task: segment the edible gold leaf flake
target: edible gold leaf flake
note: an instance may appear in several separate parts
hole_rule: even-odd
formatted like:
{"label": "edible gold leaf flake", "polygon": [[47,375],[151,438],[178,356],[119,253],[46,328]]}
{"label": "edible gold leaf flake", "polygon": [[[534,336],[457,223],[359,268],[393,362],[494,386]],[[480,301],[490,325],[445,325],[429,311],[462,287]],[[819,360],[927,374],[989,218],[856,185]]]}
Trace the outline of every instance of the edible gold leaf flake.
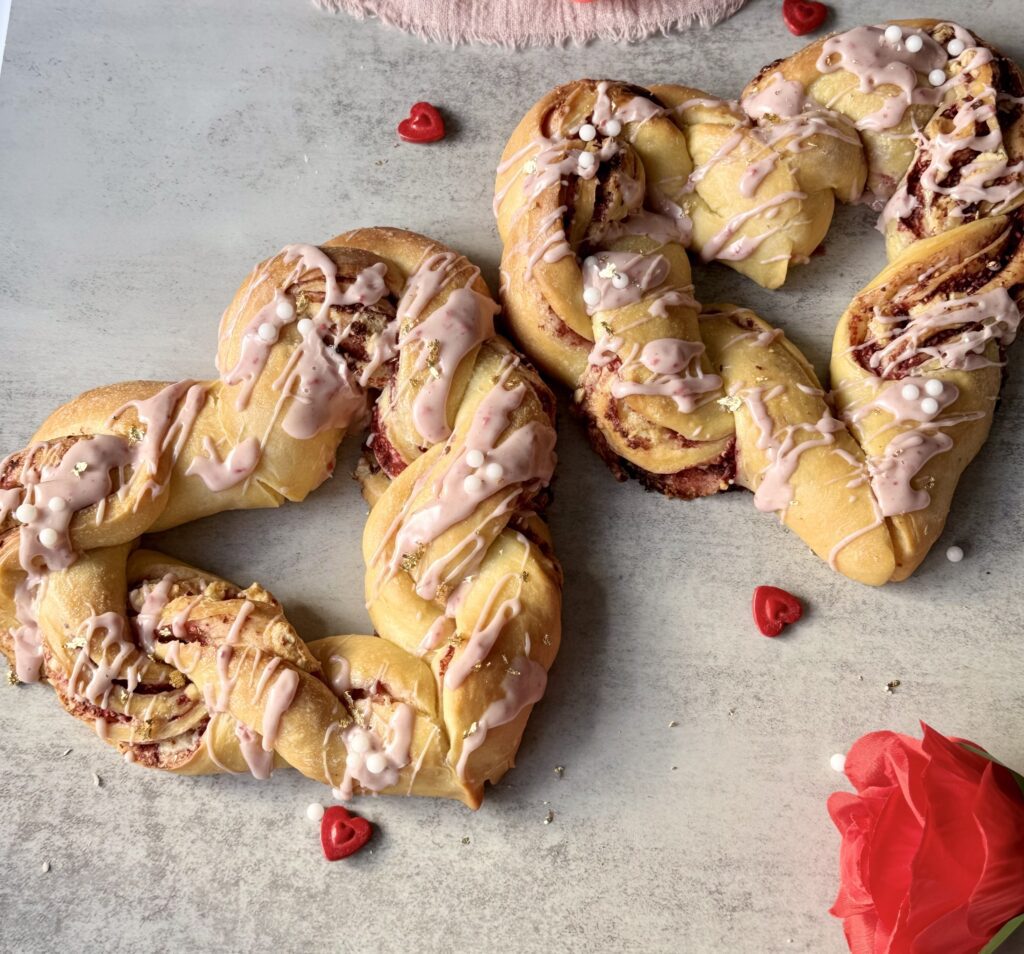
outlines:
{"label": "edible gold leaf flake", "polygon": [[76,477],[80,477],[88,469],[88,465],[85,461],[80,461],[73,466],[72,470]]}
{"label": "edible gold leaf flake", "polygon": [[442,602],[446,602],[451,590],[451,584],[448,582],[444,582],[439,584],[436,591],[436,599]]}
{"label": "edible gold leaf flake", "polygon": [[14,685],[20,685],[20,680],[15,671],[12,669],[7,671],[7,680],[9,684]]}
{"label": "edible gold leaf flake", "polygon": [[441,350],[441,342],[437,339],[430,339],[426,345],[426,364],[433,370],[439,362]]}
{"label": "edible gold leaf flake", "polygon": [[741,408],[743,404],[742,399],[735,395],[731,395],[719,399],[715,402],[730,412],[735,413]]}
{"label": "edible gold leaf flake", "polygon": [[129,443],[134,445],[142,441],[145,435],[145,431],[134,425],[129,428],[128,435]]}
{"label": "edible gold leaf flake", "polygon": [[296,313],[301,314],[309,310],[310,304],[309,300],[304,292],[300,292],[297,297],[295,303]]}
{"label": "edible gold leaf flake", "polygon": [[521,571],[520,577],[523,583],[529,582],[529,575],[528,571]]}
{"label": "edible gold leaf flake", "polygon": [[464,730],[463,737],[465,739],[477,732],[478,728],[478,721],[473,721],[468,728]]}
{"label": "edible gold leaf flake", "polygon": [[86,639],[82,636],[77,636],[66,642],[66,648],[70,650],[78,650],[84,648],[87,644]]}
{"label": "edible gold leaf flake", "polygon": [[614,264],[608,263],[598,271],[598,276],[607,279],[612,279],[617,274],[617,270]]}
{"label": "edible gold leaf flake", "polygon": [[448,639],[449,646],[458,647],[465,639],[464,635],[457,631],[455,631]]}
{"label": "edible gold leaf flake", "polygon": [[174,669],[170,675],[170,682],[172,687],[176,689],[181,689],[186,685],[186,681],[182,673]]}
{"label": "edible gold leaf flake", "polygon": [[523,165],[523,170],[526,174],[531,175],[535,173],[537,169],[537,164],[534,159],[530,159]]}
{"label": "edible gold leaf flake", "polygon": [[410,573],[414,570],[422,558],[425,547],[421,544],[416,550],[403,556],[400,562],[401,567],[405,572]]}

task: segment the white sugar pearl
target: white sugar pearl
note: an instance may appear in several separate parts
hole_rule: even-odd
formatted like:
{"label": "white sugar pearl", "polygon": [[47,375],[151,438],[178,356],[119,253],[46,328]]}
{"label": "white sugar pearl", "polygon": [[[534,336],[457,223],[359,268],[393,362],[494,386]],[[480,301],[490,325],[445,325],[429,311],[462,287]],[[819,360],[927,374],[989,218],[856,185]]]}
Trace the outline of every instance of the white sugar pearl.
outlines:
{"label": "white sugar pearl", "polygon": [[592,168],[595,164],[595,158],[593,154],[586,152],[584,152],[579,155],[578,162],[580,168],[585,170]]}
{"label": "white sugar pearl", "polygon": [[959,546],[954,545],[949,547],[946,552],[947,560],[953,563],[958,563],[962,561],[964,557],[964,550]]}
{"label": "white sugar pearl", "polygon": [[493,461],[487,465],[484,471],[485,476],[489,481],[496,482],[501,480],[504,475],[504,469],[502,465]]}
{"label": "white sugar pearl", "polygon": [[479,492],[483,486],[481,479],[475,475],[471,474],[466,477],[464,481],[464,488],[465,492],[472,495]]}
{"label": "white sugar pearl", "polygon": [[387,759],[382,753],[374,752],[367,756],[365,763],[367,770],[373,774],[378,774],[384,771],[388,765]]}
{"label": "white sugar pearl", "polygon": [[939,397],[943,392],[943,385],[941,381],[937,379],[929,379],[924,386],[925,393],[932,397]]}
{"label": "white sugar pearl", "polygon": [[21,522],[26,524],[35,520],[38,516],[38,512],[35,506],[28,504],[22,504],[15,510],[15,517]]}
{"label": "white sugar pearl", "polygon": [[953,38],[947,46],[947,51],[950,56],[956,57],[963,53],[966,47],[963,41],[957,38]]}
{"label": "white sugar pearl", "polygon": [[622,125],[620,121],[616,119],[610,119],[604,123],[603,129],[606,135],[611,136],[616,136],[620,134],[622,130]]}
{"label": "white sugar pearl", "polygon": [[325,809],[323,805],[319,803],[310,803],[305,811],[308,819],[314,822],[320,821],[325,813]]}
{"label": "white sugar pearl", "polygon": [[597,135],[597,131],[595,126],[589,123],[582,126],[579,131],[579,137],[582,141],[587,142],[593,141]]}
{"label": "white sugar pearl", "polygon": [[466,461],[469,466],[474,468],[478,468],[482,466],[484,462],[484,454],[478,450],[474,449],[468,451],[466,455]]}
{"label": "white sugar pearl", "polygon": [[275,325],[265,321],[258,328],[257,333],[259,338],[263,341],[268,343],[272,343],[276,341],[278,337],[278,331]]}
{"label": "white sugar pearl", "polygon": [[312,319],[304,318],[297,323],[297,329],[300,335],[304,337],[312,331],[314,326]]}
{"label": "white sugar pearl", "polygon": [[830,761],[830,765],[833,770],[837,772],[843,772],[845,767],[846,759],[845,754],[837,753],[831,756]]}
{"label": "white sugar pearl", "polygon": [[921,51],[923,47],[923,39],[920,35],[914,34],[905,39],[905,47],[909,53],[916,53]]}
{"label": "white sugar pearl", "polygon": [[64,512],[67,508],[67,501],[61,497],[54,497],[49,500],[48,505],[50,511],[55,513]]}
{"label": "white sugar pearl", "polygon": [[277,316],[283,320],[291,320],[295,314],[295,308],[291,301],[287,298],[283,298],[277,302],[275,310]]}
{"label": "white sugar pearl", "polygon": [[52,547],[56,545],[58,541],[58,536],[57,531],[51,528],[45,528],[39,532],[39,542],[45,547]]}
{"label": "white sugar pearl", "polygon": [[924,413],[930,415],[937,413],[939,409],[939,403],[935,398],[927,397],[921,401],[921,408]]}
{"label": "white sugar pearl", "polygon": [[595,306],[600,302],[601,296],[600,291],[595,287],[586,287],[583,292],[583,299],[586,304],[590,306]]}
{"label": "white sugar pearl", "polygon": [[358,754],[364,753],[369,750],[370,746],[369,741],[365,734],[361,733],[355,733],[346,743],[346,748],[351,752]]}
{"label": "white sugar pearl", "polygon": [[901,28],[897,25],[889,25],[884,32],[884,37],[886,41],[892,44],[896,44],[901,40],[903,35]]}
{"label": "white sugar pearl", "polygon": [[611,280],[613,287],[617,289],[623,289],[627,287],[629,283],[629,279],[627,275],[620,273],[616,273]]}
{"label": "white sugar pearl", "polygon": [[918,387],[912,384],[905,384],[901,390],[901,395],[903,399],[910,401],[916,400],[920,395],[920,391]]}
{"label": "white sugar pearl", "polygon": [[930,72],[928,78],[930,84],[934,87],[942,86],[946,81],[946,75],[944,70],[936,68]]}

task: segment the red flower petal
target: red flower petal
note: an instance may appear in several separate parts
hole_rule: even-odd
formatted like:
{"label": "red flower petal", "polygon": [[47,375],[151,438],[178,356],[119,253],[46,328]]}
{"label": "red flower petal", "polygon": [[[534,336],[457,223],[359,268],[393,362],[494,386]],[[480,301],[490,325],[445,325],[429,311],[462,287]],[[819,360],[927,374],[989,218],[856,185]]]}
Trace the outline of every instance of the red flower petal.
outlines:
{"label": "red flower petal", "polygon": [[881,922],[891,930],[895,929],[898,917],[910,890],[912,865],[921,843],[922,829],[914,813],[900,789],[894,789],[887,800],[874,831],[869,858],[867,883]]}
{"label": "red flower petal", "polygon": [[979,787],[974,807],[974,814],[981,829],[985,855],[984,870],[969,903],[968,926],[973,933],[987,941],[1008,921],[1024,911],[1024,799],[1016,782],[1005,767],[990,762]]}

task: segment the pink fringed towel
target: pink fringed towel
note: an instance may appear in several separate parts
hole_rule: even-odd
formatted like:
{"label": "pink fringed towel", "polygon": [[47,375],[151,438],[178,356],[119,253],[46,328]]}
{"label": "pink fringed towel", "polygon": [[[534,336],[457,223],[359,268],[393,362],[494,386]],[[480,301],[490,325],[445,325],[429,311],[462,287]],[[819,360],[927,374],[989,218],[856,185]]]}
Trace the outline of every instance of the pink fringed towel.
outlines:
{"label": "pink fringed towel", "polygon": [[590,3],[577,3],[572,0],[313,0],[328,11],[348,13],[360,19],[371,17],[429,40],[452,43],[469,42],[510,46],[549,45],[600,39],[633,41],[654,34],[687,28],[695,23],[708,26],[733,15],[747,0],[596,0]]}

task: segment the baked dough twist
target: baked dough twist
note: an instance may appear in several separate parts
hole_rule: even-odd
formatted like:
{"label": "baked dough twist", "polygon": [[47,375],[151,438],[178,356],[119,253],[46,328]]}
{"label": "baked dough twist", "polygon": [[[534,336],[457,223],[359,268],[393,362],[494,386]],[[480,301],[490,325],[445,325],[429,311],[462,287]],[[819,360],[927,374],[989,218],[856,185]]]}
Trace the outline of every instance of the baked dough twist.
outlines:
{"label": "baked dough twist", "polygon": [[[1024,80],[1015,64],[961,26],[930,19],[859,28],[823,39],[763,70],[734,103],[683,86],[640,87],[581,79],[545,95],[514,130],[497,171],[495,209],[504,246],[501,294],[514,331],[531,357],[569,387],[599,451],[620,477],[634,473],[648,486],[673,496],[698,496],[739,484],[755,491],[756,507],[778,515],[839,572],[874,585],[909,577],[942,531],[958,479],[987,436],[1005,357],[1019,326],[1024,254]],[[784,283],[789,267],[806,261],[827,232],[836,201],[871,201],[880,211],[892,264],[857,296],[837,328],[828,395],[798,350],[753,313],[726,304],[700,313],[680,249],[727,265],[771,289]]]}
{"label": "baked dough twist", "polygon": [[[292,246],[256,267],[223,315],[214,381],[132,382],[89,391],[52,414],[26,448],[0,463],[0,645],[21,682],[48,680],[62,705],[135,763],[188,774],[248,770],[262,779],[283,763],[331,785],[342,799],[359,792],[441,795],[479,806],[485,781],[496,781],[512,763],[529,713],[543,693],[560,638],[561,574],[541,515],[554,465],[553,396],[493,327],[496,307],[477,271],[464,257],[419,235],[392,229],[363,229],[318,246]],[[371,420],[371,436],[360,472],[372,509],[364,536],[367,604],[377,635],[338,636],[305,645],[272,595],[255,584],[244,590],[199,569],[137,546],[139,536],[225,510],[269,506],[303,498],[332,473],[338,443],[361,419]]]}

